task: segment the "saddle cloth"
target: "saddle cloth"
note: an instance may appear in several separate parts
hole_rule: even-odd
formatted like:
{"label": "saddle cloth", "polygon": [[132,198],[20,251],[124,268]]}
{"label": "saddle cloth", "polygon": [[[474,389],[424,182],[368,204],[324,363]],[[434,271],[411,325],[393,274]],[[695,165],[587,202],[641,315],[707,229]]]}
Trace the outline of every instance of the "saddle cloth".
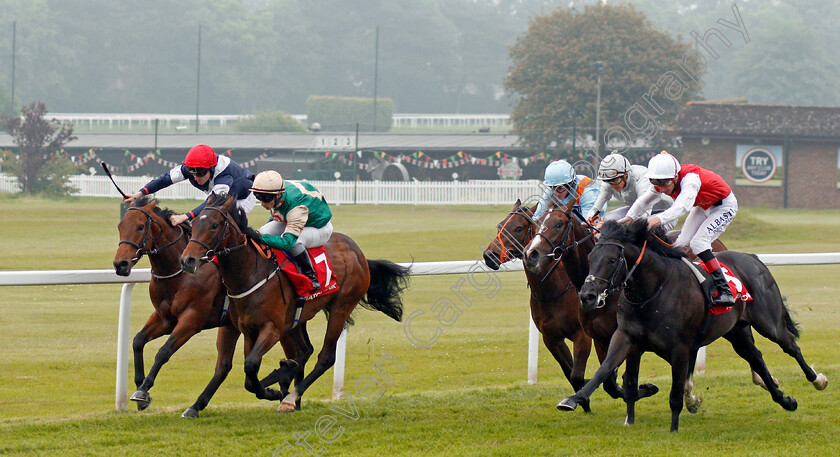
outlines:
{"label": "saddle cloth", "polygon": [[324,246],[307,249],[307,250],[317,277],[323,288],[312,294],[312,283],[306,276],[299,273],[297,267],[294,263],[287,255],[285,251],[271,249],[275,255],[279,266],[291,281],[295,288],[298,295],[305,300],[309,300],[338,291],[338,286]]}
{"label": "saddle cloth", "polygon": [[[736,302],[740,300],[744,302],[750,301],[753,299],[740,279],[738,279],[724,263],[718,259],[718,262],[730,288],[730,290]],[[729,311],[734,307],[718,306],[710,306],[708,309],[709,314],[722,314]],[[698,259],[693,262],[695,266],[700,268],[708,274],[709,272],[704,263]]]}

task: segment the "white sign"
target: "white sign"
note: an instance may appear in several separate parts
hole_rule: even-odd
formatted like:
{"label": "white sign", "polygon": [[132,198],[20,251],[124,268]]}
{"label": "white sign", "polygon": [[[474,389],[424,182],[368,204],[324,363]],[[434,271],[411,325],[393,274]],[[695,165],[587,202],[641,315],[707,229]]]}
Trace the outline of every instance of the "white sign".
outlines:
{"label": "white sign", "polygon": [[311,148],[315,149],[328,150],[332,151],[341,150],[355,150],[356,146],[355,141],[355,136],[351,135],[317,135],[314,144]]}

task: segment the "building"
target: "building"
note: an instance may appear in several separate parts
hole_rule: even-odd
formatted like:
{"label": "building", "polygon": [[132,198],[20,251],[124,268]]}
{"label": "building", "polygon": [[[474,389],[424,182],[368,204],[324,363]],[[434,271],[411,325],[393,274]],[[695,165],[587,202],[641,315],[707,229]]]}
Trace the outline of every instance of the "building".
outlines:
{"label": "building", "polygon": [[682,138],[681,161],[700,165],[717,173],[731,185],[741,206],[754,206],[820,209],[840,209],[840,107],[791,106],[704,102],[694,102],[686,105],[676,118],[670,133]]}

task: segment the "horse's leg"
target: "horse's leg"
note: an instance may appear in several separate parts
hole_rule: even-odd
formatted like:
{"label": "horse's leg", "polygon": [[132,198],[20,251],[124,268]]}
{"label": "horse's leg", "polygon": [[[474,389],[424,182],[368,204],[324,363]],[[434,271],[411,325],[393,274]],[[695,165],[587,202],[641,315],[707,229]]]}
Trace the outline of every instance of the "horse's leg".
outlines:
{"label": "horse's leg", "polygon": [[625,370],[623,377],[624,400],[626,404],[626,413],[625,425],[633,425],[635,422],[635,404],[638,398],[638,381],[640,362],[642,353],[634,347],[629,352],[626,359]]}
{"label": "horse's leg", "polygon": [[687,409],[691,415],[697,413],[702,402],[702,398],[697,397],[693,394],[694,382],[694,373],[698,348],[692,348],[688,364],[687,374],[684,386],[684,392],[683,396],[686,409]]}
{"label": "horse's leg", "polygon": [[[342,306],[339,304],[331,313],[329,318],[322,348],[320,352],[315,366],[311,372],[300,382],[296,382],[295,386],[283,400],[278,408],[277,412],[291,412],[296,409],[299,401],[306,389],[325,372],[334,365],[336,356],[336,343],[344,328],[347,319],[353,307]],[[341,308],[349,308],[351,309],[345,310]]]}
{"label": "horse's leg", "polygon": [[141,385],[131,397],[132,401],[145,402],[147,407],[151,399],[148,392],[153,386],[157,375],[164,364],[168,362],[173,354],[188,341],[191,337],[200,332],[203,326],[203,318],[193,311],[189,310],[180,315],[177,323],[170,336],[164,344],[159,349],[155,357],[155,362]]}
{"label": "horse's leg", "polygon": [[280,333],[276,328],[272,322],[267,322],[261,329],[255,340],[250,340],[246,335],[246,354],[244,363],[245,381],[245,389],[255,394],[258,399],[277,400],[281,398],[280,392],[274,389],[266,388],[259,381],[258,374],[262,358],[280,339]]}
{"label": "horse's leg", "polygon": [[182,417],[189,418],[198,418],[200,413],[208,404],[210,400],[229,373],[232,368],[232,364],[236,343],[241,333],[231,324],[218,328],[216,345],[217,351],[217,361],[214,375],[204,390],[200,395],[194,404],[182,413]]}
{"label": "horse's leg", "polygon": [[293,378],[301,368],[297,360],[299,357],[300,345],[292,335],[297,335],[299,331],[297,327],[288,332],[284,333],[279,342],[283,348],[286,359],[280,360],[280,367],[274,370],[268,375],[259,381],[264,388],[279,382],[282,395],[285,396],[288,392],[288,388]]}
{"label": "horse's leg", "polygon": [[[570,381],[575,391],[579,390],[586,383],[585,374],[586,366],[588,358],[591,352],[592,342],[591,338],[579,327],[572,339],[574,354],[574,361],[571,374]],[[580,403],[585,412],[590,412],[588,399],[585,403]]]}
{"label": "horse's leg", "polygon": [[[788,313],[779,295],[780,306],[784,315],[774,324],[769,323],[765,319],[755,318],[752,324],[758,333],[774,342],[787,354],[795,359],[804,373],[808,381],[812,383],[817,390],[822,390],[826,388],[828,381],[826,377],[823,373],[818,373],[810,366],[806,362],[796,341],[797,336],[792,332],[790,328],[795,326]],[[754,383],[766,389],[766,386],[756,381],[757,376],[753,371],[753,377]],[[774,378],[775,383],[778,387],[778,383]]]}
{"label": "horse's leg", "polygon": [[669,399],[669,403],[671,411],[671,432],[677,432],[679,425],[679,417],[684,405],[683,398],[691,349],[687,348],[683,351],[675,352],[670,361],[672,372],[672,384]]}
{"label": "horse's leg", "polygon": [[[563,337],[554,329],[543,327],[541,330],[544,344],[560,367],[575,392],[582,387],[585,382],[581,372],[579,382],[573,377],[575,365],[575,361]],[[588,402],[580,404],[586,412],[590,411]],[[578,350],[578,343],[575,343],[575,349]]]}
{"label": "horse's leg", "polygon": [[749,362],[751,369],[759,375],[764,382],[767,389],[770,393],[773,400],[778,403],[785,409],[789,411],[793,411],[797,409],[797,402],[793,397],[785,396],[775,383],[764,361],[761,353],[755,345],[750,328],[748,324],[738,324],[736,327],[724,336],[732,345],[737,354],[745,360]]}
{"label": "horse's leg", "polygon": [[577,392],[572,396],[560,401],[556,407],[560,410],[565,410],[570,411],[575,409],[579,403],[588,399],[595,390],[610,376],[614,376],[617,368],[625,359],[631,347],[631,343],[627,334],[618,329],[613,335],[611,339],[607,355],[605,359],[592,378]]}
{"label": "horse's leg", "polygon": [[[146,378],[144,366],[144,348],[147,343],[165,334],[169,333],[172,329],[170,325],[160,317],[161,316],[155,311],[149,318],[143,328],[134,337],[132,346],[134,356],[135,380],[135,385],[139,389]],[[146,409],[152,400],[147,393],[136,398],[133,394],[131,399],[137,402],[137,408],[141,411]]]}
{"label": "horse's leg", "polygon": [[[613,373],[604,381],[603,386],[604,390],[614,399],[622,399],[624,396],[624,392],[617,382],[617,372],[613,370]],[[608,342],[607,344],[600,340],[593,340],[596,353],[600,364],[606,359]]]}

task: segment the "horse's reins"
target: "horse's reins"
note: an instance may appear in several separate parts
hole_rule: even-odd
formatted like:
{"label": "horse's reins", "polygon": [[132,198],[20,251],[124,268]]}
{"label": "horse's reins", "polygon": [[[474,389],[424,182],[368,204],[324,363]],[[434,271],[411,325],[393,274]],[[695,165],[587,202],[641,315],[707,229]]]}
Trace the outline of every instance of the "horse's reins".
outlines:
{"label": "horse's reins", "polygon": [[[640,264],[646,251],[647,238],[642,247],[641,252],[631,268],[627,270],[627,262],[624,256],[624,245],[618,242],[607,240],[599,241],[598,245],[613,245],[618,247],[620,252],[618,257],[625,266],[627,273],[623,281],[615,285],[614,282],[620,269],[620,265],[616,267],[609,279],[609,280],[591,275],[587,277],[585,282],[590,282],[594,280],[599,280],[607,283],[607,287],[599,296],[598,303],[604,303],[607,296],[616,291],[626,288],[627,283],[632,276],[635,270]],[[639,306],[643,306],[651,301],[658,296],[667,282],[671,275],[671,271],[669,271],[668,277],[662,281],[659,287],[653,295],[647,299],[640,302],[633,302],[627,298],[625,292],[625,300],[634,305]],[[654,235],[659,242],[665,244],[661,239]],[[599,308],[603,306],[596,306]]]}
{"label": "horse's reins", "polygon": [[[573,231],[573,222],[570,215],[569,220],[559,238],[557,246],[546,236],[539,231],[536,236],[540,236],[548,242],[552,249],[546,256],[550,258],[556,258],[555,262],[549,269],[541,281],[545,281],[559,265],[563,257],[569,252],[573,251],[590,237],[595,236],[593,231],[579,240],[574,240],[570,245],[566,246],[566,241],[570,238]],[[561,208],[552,208],[547,212],[558,211],[566,212]],[[578,216],[580,213],[573,208],[574,215]],[[597,230],[587,223],[592,229]],[[559,255],[556,251],[560,250]]]}
{"label": "horse's reins", "polygon": [[[143,255],[155,255],[174,244],[185,234],[183,229],[180,225],[176,226],[182,231],[179,235],[162,247],[150,249],[144,248],[151,237],[154,242],[151,232],[151,222],[160,228],[162,237],[163,232],[163,228],[161,224],[156,221],[149,212],[139,207],[129,207],[128,210],[134,210],[139,211],[147,216],[147,223],[144,232],[143,238],[140,244],[124,239],[120,240],[118,244],[127,244],[137,249],[131,261],[135,263],[141,259]],[[183,272],[183,269],[180,269],[176,272],[169,275],[157,275],[152,270],[152,276],[157,279],[168,279],[176,276]]]}

